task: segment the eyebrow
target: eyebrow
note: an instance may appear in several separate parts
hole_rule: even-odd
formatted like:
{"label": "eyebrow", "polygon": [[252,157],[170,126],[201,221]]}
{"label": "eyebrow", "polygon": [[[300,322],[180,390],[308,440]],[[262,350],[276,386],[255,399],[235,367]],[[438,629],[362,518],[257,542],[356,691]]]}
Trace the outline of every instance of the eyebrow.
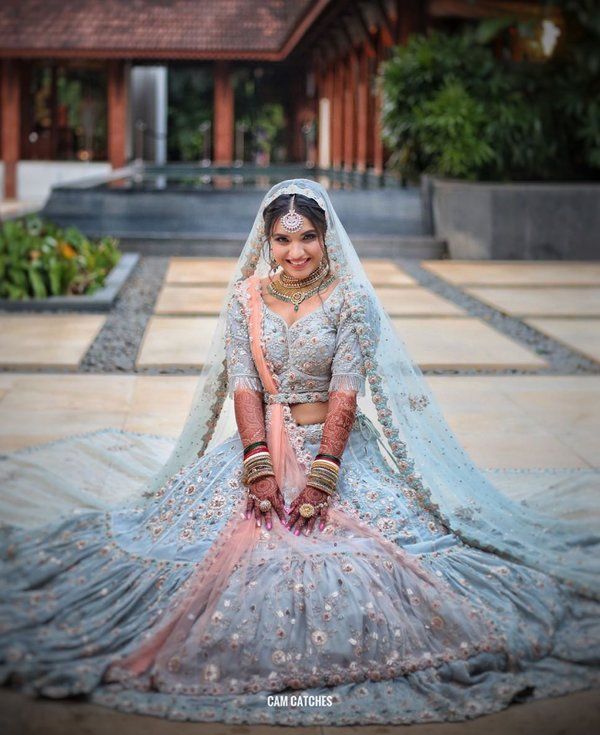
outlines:
{"label": "eyebrow", "polygon": [[[314,228],[310,228],[299,234],[303,235],[311,233],[315,233],[316,235],[316,231]],[[283,236],[288,237],[289,233],[279,232],[275,232],[272,237]]]}

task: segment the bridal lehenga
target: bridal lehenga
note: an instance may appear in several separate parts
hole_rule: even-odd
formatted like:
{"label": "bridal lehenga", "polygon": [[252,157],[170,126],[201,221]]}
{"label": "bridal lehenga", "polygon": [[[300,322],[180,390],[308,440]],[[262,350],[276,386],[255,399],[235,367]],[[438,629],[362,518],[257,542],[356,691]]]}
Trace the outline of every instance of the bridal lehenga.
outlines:
{"label": "bridal lehenga", "polygon": [[[413,364],[376,295],[325,190],[312,180],[296,179],[276,184],[263,200],[230,284],[185,427],[174,445],[167,438],[124,432],[100,432],[66,438],[32,451],[6,455],[1,463],[3,527],[0,680],[29,692],[56,698],[85,694],[90,701],[123,710],[181,720],[300,725],[402,723],[467,719],[503,709],[514,701],[538,699],[595,687],[600,683],[600,593],[596,487],[561,487],[550,509],[541,497],[511,499],[474,465],[451,432],[417,366]],[[246,488],[242,481],[243,445],[231,417],[235,388],[264,389],[251,349],[260,348],[277,386],[264,392],[267,432],[280,417],[298,465],[306,473],[319,448],[323,424],[296,424],[288,404],[325,400],[330,390],[353,389],[358,393],[358,411],[342,457],[338,486],[324,530],[295,537],[275,517],[271,531],[245,516]],[[339,281],[322,305],[289,325],[260,299],[260,332],[248,330],[250,304],[259,288],[257,278],[268,271],[260,257],[264,236],[262,210],[279,195],[294,192],[315,199],[326,213],[328,254]],[[324,697],[303,706],[276,706],[270,696],[287,695]],[[281,492],[289,505],[300,489],[284,479]]]}

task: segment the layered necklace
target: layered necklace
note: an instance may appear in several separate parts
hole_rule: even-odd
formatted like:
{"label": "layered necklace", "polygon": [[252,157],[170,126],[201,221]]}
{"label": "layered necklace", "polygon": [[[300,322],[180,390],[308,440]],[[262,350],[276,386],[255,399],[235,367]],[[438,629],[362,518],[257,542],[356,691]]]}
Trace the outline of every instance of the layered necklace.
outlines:
{"label": "layered necklace", "polygon": [[[268,292],[277,298],[282,301],[290,302],[294,304],[294,311],[298,311],[300,303],[306,299],[318,293],[322,286],[328,286],[335,278],[335,274],[326,275],[329,271],[329,266],[323,258],[317,267],[309,276],[302,278],[293,278],[283,270],[279,278],[270,283],[267,287]],[[316,282],[325,276],[325,278],[319,283]]]}

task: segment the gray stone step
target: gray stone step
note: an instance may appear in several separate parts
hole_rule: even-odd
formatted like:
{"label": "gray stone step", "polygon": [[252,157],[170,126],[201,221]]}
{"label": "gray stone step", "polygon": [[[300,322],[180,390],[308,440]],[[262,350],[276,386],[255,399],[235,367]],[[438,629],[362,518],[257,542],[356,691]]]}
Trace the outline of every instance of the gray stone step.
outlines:
{"label": "gray stone step", "polygon": [[[171,237],[166,232],[164,236],[157,237],[147,236],[120,238],[120,248],[126,252],[135,252],[145,255],[176,256],[220,256],[235,257],[239,255],[241,248],[245,242],[247,234],[191,235],[184,235],[173,233]],[[353,243],[359,255],[363,257],[400,257],[426,259],[439,259],[446,256],[446,246],[444,241],[431,236],[420,235],[402,236],[390,236],[378,235],[370,236],[360,235],[353,238]]]}

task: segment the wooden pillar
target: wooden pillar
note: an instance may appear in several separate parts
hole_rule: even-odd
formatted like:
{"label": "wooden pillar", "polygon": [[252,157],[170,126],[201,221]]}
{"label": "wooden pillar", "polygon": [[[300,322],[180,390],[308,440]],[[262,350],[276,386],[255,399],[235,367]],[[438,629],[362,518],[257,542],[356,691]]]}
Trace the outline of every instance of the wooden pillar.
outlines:
{"label": "wooden pillar", "polygon": [[331,142],[332,140],[332,167],[337,170],[341,169],[343,154],[343,143],[344,107],[343,103],[344,79],[345,78],[343,61],[339,58],[334,59],[334,85],[332,111],[331,117],[332,121]]}
{"label": "wooden pillar", "polygon": [[356,168],[359,173],[363,173],[367,170],[368,154],[369,112],[370,93],[369,95],[369,59],[366,44],[361,47],[359,54],[358,65],[357,96],[356,145]]}
{"label": "wooden pillar", "polygon": [[108,60],[108,88],[107,92],[108,102],[108,158],[113,169],[120,168],[126,164],[127,157],[126,153],[128,124],[128,116],[127,112],[128,100],[125,62],[118,60]]}
{"label": "wooden pillar", "polygon": [[351,52],[348,56],[345,63],[344,114],[344,169],[348,172],[353,171],[355,163],[355,145],[356,127],[355,120],[357,89],[357,85],[355,63],[355,55]]}
{"label": "wooden pillar", "polygon": [[[381,175],[383,172],[383,164],[384,154],[383,143],[381,135],[381,123],[380,119],[381,111],[381,94],[376,90],[374,97],[373,122],[373,171],[375,175]],[[375,73],[379,73],[379,65],[383,58],[383,44],[381,30],[379,30],[376,38],[377,60]]]}
{"label": "wooden pillar", "polygon": [[18,194],[17,187],[17,166],[20,156],[20,135],[21,131],[20,116],[20,106],[21,102],[20,89],[20,61],[11,59],[3,59],[1,67],[1,77],[0,100],[2,157],[4,164],[4,198],[17,198]]}
{"label": "wooden pillar", "polygon": [[225,61],[216,61],[214,65],[214,93],[213,126],[213,144],[214,148],[213,157],[215,165],[231,165],[233,161],[234,149],[234,125],[235,121],[234,100],[234,91],[231,79],[229,62]]}

